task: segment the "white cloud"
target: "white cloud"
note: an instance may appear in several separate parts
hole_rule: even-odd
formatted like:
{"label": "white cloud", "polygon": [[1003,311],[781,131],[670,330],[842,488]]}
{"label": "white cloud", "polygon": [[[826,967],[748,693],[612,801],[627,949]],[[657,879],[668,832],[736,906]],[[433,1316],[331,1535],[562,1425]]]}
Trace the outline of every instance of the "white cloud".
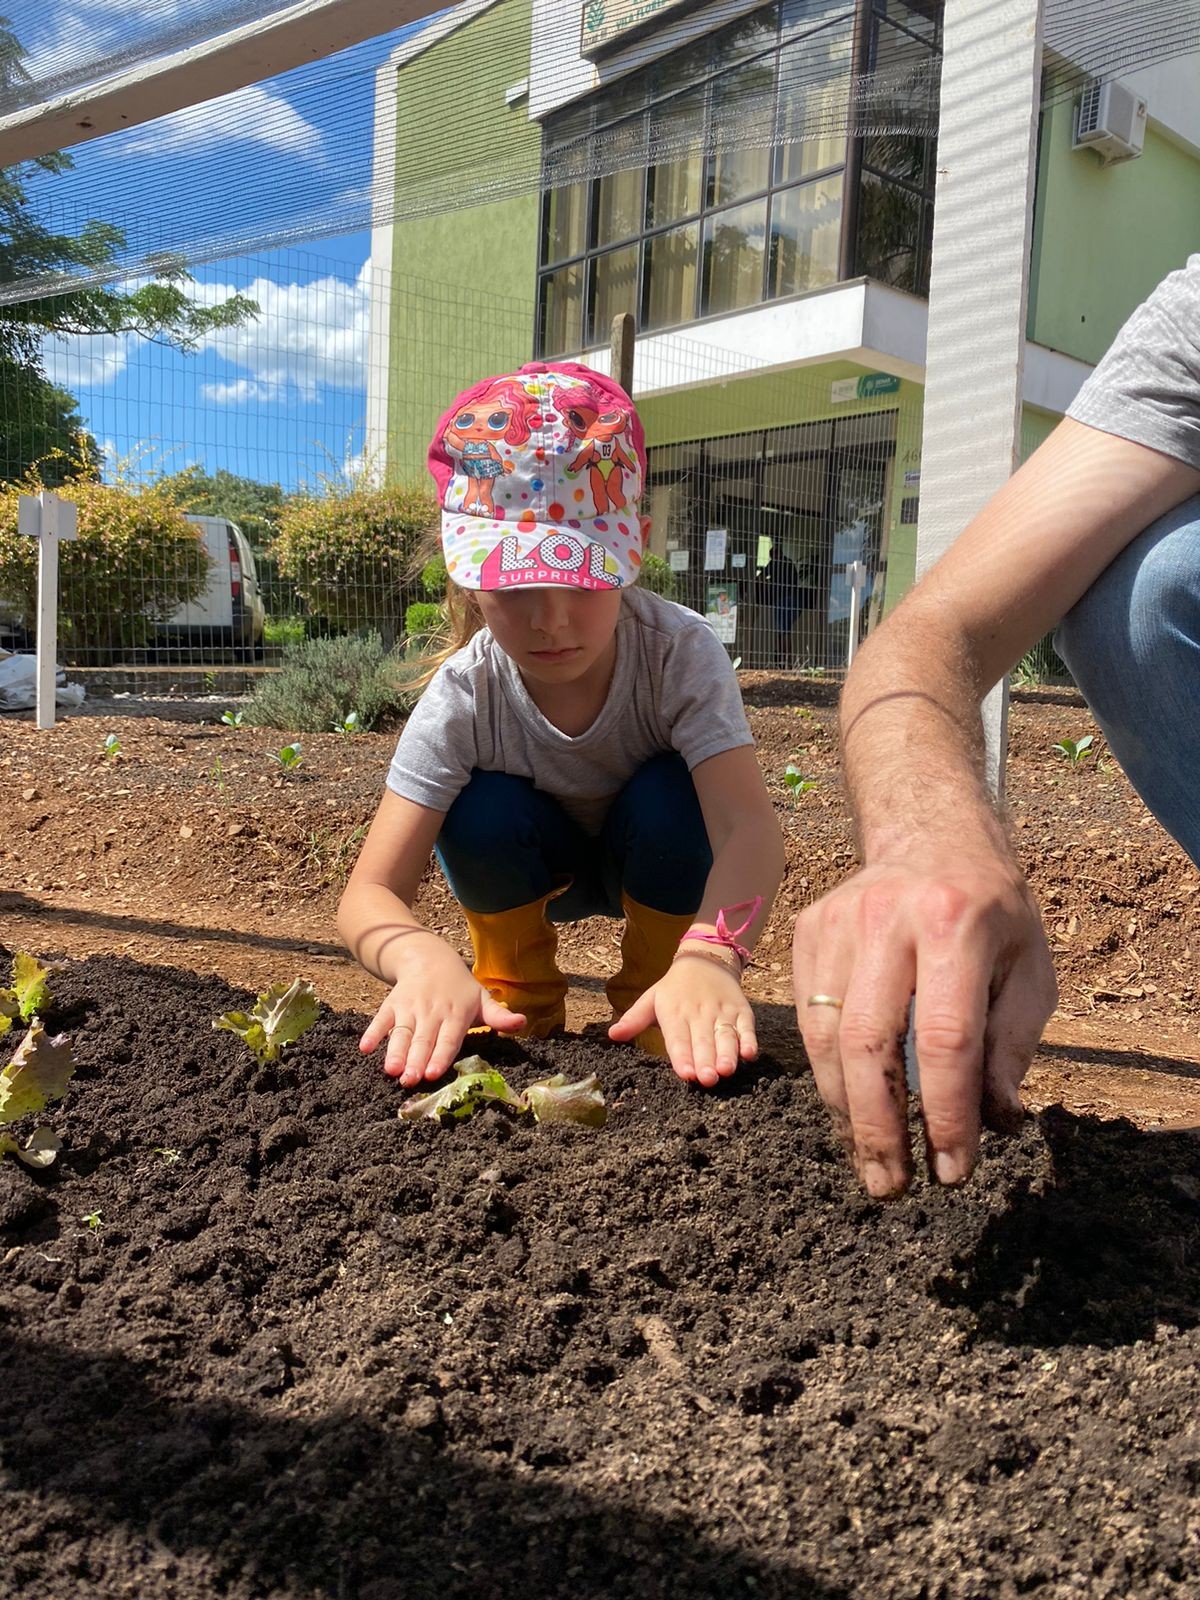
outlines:
{"label": "white cloud", "polygon": [[231,285],[198,282],[193,289],[196,298],[212,305],[239,291],[259,303],[260,317],[237,328],[217,330],[205,339],[205,347],[248,376],[234,381],[205,384],[204,397],[215,403],[233,404],[280,400],[295,393],[307,404],[316,401],[322,388],[351,389],[364,387],[369,324],[368,268],[365,263],[355,282],[329,276],[304,283],[279,284],[262,278],[237,290]]}
{"label": "white cloud", "polygon": [[206,383],[201,386],[200,393],[202,399],[218,405],[233,405],[251,402],[268,403],[283,399],[285,392],[284,386],[278,384],[261,382],[248,378],[241,378],[228,382]]}
{"label": "white cloud", "polygon": [[74,393],[86,388],[102,387],[113,382],[128,366],[130,345],[133,335],[104,335],[49,336],[43,341],[43,363],[46,374],[51,380]]}
{"label": "white cloud", "polygon": [[228,143],[259,145],[302,160],[318,162],[323,159],[323,139],[318,129],[299,114],[287,100],[255,84],[226,95],[184,109],[141,126],[120,141],[121,158],[134,155],[155,157],[188,149],[205,149]]}

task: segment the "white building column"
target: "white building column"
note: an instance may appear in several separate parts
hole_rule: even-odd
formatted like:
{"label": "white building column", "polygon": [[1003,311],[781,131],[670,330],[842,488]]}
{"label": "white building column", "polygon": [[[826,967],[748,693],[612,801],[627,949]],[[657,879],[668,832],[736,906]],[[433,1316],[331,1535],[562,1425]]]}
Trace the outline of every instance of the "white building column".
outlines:
{"label": "white building column", "polygon": [[[1042,56],[1043,0],[946,0],[928,333],[917,565],[918,577],[931,566],[1014,471],[1018,458]],[[1007,713],[1006,681],[989,694],[984,709],[989,779],[1002,799]]]}

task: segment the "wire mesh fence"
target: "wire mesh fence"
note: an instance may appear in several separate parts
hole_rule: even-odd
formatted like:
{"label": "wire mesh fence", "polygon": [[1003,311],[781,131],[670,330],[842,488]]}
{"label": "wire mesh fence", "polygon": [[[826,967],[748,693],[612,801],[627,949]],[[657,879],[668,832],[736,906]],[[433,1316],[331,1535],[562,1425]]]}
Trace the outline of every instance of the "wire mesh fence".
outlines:
{"label": "wire mesh fence", "polygon": [[[210,332],[190,356],[131,335],[49,340],[46,368],[67,399],[58,412],[30,408],[20,387],[0,386],[0,643],[28,648],[34,641],[36,547],[15,533],[18,492],[38,481],[77,501],[80,538],[60,549],[60,657],[72,667],[272,664],[289,641],[373,630],[389,644],[436,633],[442,576],[436,565],[436,509],[423,458],[437,418],[462,387],[531,358],[534,336],[533,302],[466,287],[393,276],[372,265],[351,274],[298,251],[228,264],[200,288],[211,301],[240,294],[257,308],[236,326]],[[743,666],[833,671],[845,665],[851,644],[874,626],[911,580],[919,489],[920,388],[877,373],[874,394],[862,399],[857,378],[770,364],[713,342],[667,333],[640,343],[633,385],[648,437],[647,507],[652,519],[644,582],[704,614]],[[371,336],[385,307],[389,339]],[[606,349],[584,355],[604,367]]]}

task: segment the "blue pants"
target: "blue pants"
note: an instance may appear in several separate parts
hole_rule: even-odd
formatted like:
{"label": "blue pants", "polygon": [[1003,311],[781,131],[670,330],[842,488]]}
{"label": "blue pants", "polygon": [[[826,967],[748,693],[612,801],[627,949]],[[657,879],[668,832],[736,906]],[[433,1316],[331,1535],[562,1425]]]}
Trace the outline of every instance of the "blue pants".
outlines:
{"label": "blue pants", "polygon": [[1120,763],[1150,811],[1200,865],[1200,645],[1200,497],[1191,498],[1153,524],[1120,553],[1061,623],[1054,641]]}
{"label": "blue pants", "polygon": [[566,890],[551,901],[546,913],[553,922],[571,922],[594,914],[623,917],[621,893],[654,910],[675,915],[692,915],[699,907],[713,858],[694,784],[682,757],[672,753],[651,758],[633,775],[612,802],[599,837],[589,837],[554,800],[525,778],[476,770],[446,815],[435,850],[453,895],[466,910],[487,914],[530,904],[568,883]]}

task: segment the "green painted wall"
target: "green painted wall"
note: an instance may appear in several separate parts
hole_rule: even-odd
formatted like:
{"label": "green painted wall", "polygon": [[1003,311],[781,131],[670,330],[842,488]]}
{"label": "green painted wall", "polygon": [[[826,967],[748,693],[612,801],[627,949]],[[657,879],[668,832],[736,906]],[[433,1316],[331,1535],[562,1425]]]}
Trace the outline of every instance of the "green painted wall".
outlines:
{"label": "green painted wall", "polygon": [[1043,116],[1032,260],[1029,336],[1037,342],[1091,363],[1098,362],[1129,313],[1148,295],[1167,272],[1182,265],[1190,253],[1200,249],[1200,161],[1149,127],[1142,157],[1104,169],[1094,153],[1071,150],[1074,102],[1055,103]]}
{"label": "green painted wall", "polygon": [[637,407],[644,423],[648,447],[714,438],[752,431],[888,411],[897,411],[896,440],[889,487],[888,564],[884,609],[890,609],[912,584],[915,565],[916,525],[900,523],[901,502],[919,493],[918,487],[904,485],[904,472],[920,471],[922,386],[902,381],[899,391],[869,401],[833,402],[830,391],[835,381],[860,376],[866,369],[844,361],[714,382],[704,387],[640,399]]}
{"label": "green painted wall", "polygon": [[531,9],[527,0],[502,0],[400,67],[397,76],[397,142],[406,168],[427,173],[456,170],[462,155],[445,151],[446,119],[429,115],[429,107],[443,104],[451,84],[455,101],[454,125],[486,165],[489,149],[503,151],[504,178],[518,181],[523,171],[535,180],[525,193],[486,205],[457,209],[448,195],[446,207],[428,216],[397,221],[394,230],[389,352],[388,471],[393,478],[423,474],[427,445],[438,417],[459,390],[480,378],[515,367],[530,358],[533,346],[539,203],[535,179],[540,169],[540,126],[529,121],[527,100],[507,107],[504,94],[528,74]]}

